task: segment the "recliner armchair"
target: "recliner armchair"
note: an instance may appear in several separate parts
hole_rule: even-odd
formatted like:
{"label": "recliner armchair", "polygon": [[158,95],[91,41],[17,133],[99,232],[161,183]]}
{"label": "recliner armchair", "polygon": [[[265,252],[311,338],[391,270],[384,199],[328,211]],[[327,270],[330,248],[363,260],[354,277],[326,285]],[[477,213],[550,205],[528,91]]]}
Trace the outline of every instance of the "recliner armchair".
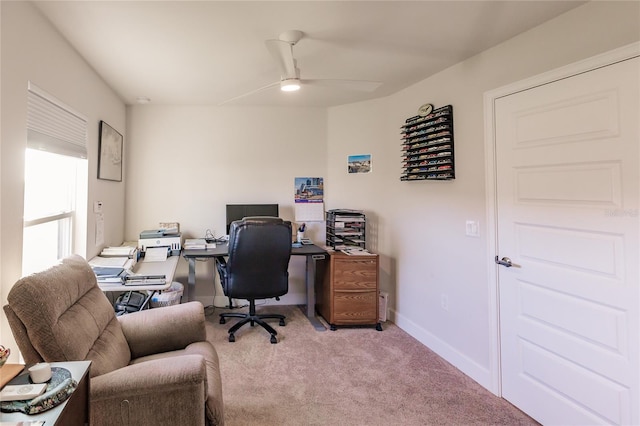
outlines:
{"label": "recliner armchair", "polygon": [[90,372],[90,425],[224,425],[222,392],[218,356],[212,344],[206,340],[204,308],[201,303],[195,302],[138,312],[117,317],[111,304],[98,286],[92,269],[82,257],[75,255],[46,270],[20,279],[10,290],[4,310],[17,343],[26,363],[86,360],[92,361]]}
{"label": "recliner armchair", "polygon": [[245,299],[249,301],[249,313],[220,313],[220,323],[224,324],[229,316],[242,319],[229,329],[229,342],[235,342],[235,332],[245,324],[258,324],[271,334],[270,342],[277,343],[276,330],[263,320],[268,319],[279,319],[279,326],[285,326],[285,316],[276,314],[256,314],[255,299],[278,298],[288,292],[288,267],[291,254],[292,234],[291,222],[274,217],[247,217],[240,221],[233,221],[230,228],[228,261],[217,257],[216,263],[225,295],[230,298]]}

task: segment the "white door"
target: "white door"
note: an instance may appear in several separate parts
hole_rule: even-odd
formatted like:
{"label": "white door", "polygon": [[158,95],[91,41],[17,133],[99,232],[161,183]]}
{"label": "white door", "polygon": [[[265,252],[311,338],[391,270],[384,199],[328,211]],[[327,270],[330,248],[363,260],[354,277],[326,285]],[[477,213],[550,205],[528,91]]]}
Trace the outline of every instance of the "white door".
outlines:
{"label": "white door", "polygon": [[544,425],[640,424],[639,347],[639,185],[640,59],[634,58],[500,98],[495,101],[497,240],[498,258],[508,257],[514,266],[498,266],[502,395]]}

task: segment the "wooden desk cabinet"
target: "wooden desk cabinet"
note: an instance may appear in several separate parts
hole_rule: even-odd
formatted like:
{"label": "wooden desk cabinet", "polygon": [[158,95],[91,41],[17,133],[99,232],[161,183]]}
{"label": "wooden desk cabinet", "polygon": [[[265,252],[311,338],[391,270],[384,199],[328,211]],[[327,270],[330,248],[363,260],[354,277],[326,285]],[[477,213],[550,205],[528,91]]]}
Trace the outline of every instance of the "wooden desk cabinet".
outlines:
{"label": "wooden desk cabinet", "polygon": [[366,255],[362,256],[348,255],[341,252],[335,252],[330,255],[329,263],[322,284],[318,286],[316,299],[318,311],[330,325],[332,331],[339,325],[375,325],[377,330],[382,330],[378,315],[378,255]]}

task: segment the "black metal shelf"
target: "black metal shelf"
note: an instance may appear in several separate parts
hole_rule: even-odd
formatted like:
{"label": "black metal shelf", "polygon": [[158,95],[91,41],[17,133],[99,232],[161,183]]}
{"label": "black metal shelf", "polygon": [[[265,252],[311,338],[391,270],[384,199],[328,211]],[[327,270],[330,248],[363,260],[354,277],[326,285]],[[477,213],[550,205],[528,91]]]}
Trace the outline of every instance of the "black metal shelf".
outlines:
{"label": "black metal shelf", "polygon": [[451,104],[437,109],[425,116],[417,116],[409,118],[401,128],[402,140],[402,151],[403,171],[400,179],[404,181],[417,180],[450,180],[455,178],[453,110]]}
{"label": "black metal shelf", "polygon": [[334,209],[326,212],[326,244],[335,250],[339,250],[351,247],[355,247],[366,248],[366,217],[361,211]]}

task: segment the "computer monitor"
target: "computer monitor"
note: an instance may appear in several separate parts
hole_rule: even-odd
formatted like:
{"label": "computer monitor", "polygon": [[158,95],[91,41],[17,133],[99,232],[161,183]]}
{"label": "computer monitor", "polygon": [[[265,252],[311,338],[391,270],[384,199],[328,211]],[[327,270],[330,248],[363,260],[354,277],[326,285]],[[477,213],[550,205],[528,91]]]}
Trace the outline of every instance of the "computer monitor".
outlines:
{"label": "computer monitor", "polygon": [[230,226],[233,221],[240,220],[245,217],[258,216],[264,216],[279,217],[279,208],[278,204],[226,204],[226,233],[229,234]]}

